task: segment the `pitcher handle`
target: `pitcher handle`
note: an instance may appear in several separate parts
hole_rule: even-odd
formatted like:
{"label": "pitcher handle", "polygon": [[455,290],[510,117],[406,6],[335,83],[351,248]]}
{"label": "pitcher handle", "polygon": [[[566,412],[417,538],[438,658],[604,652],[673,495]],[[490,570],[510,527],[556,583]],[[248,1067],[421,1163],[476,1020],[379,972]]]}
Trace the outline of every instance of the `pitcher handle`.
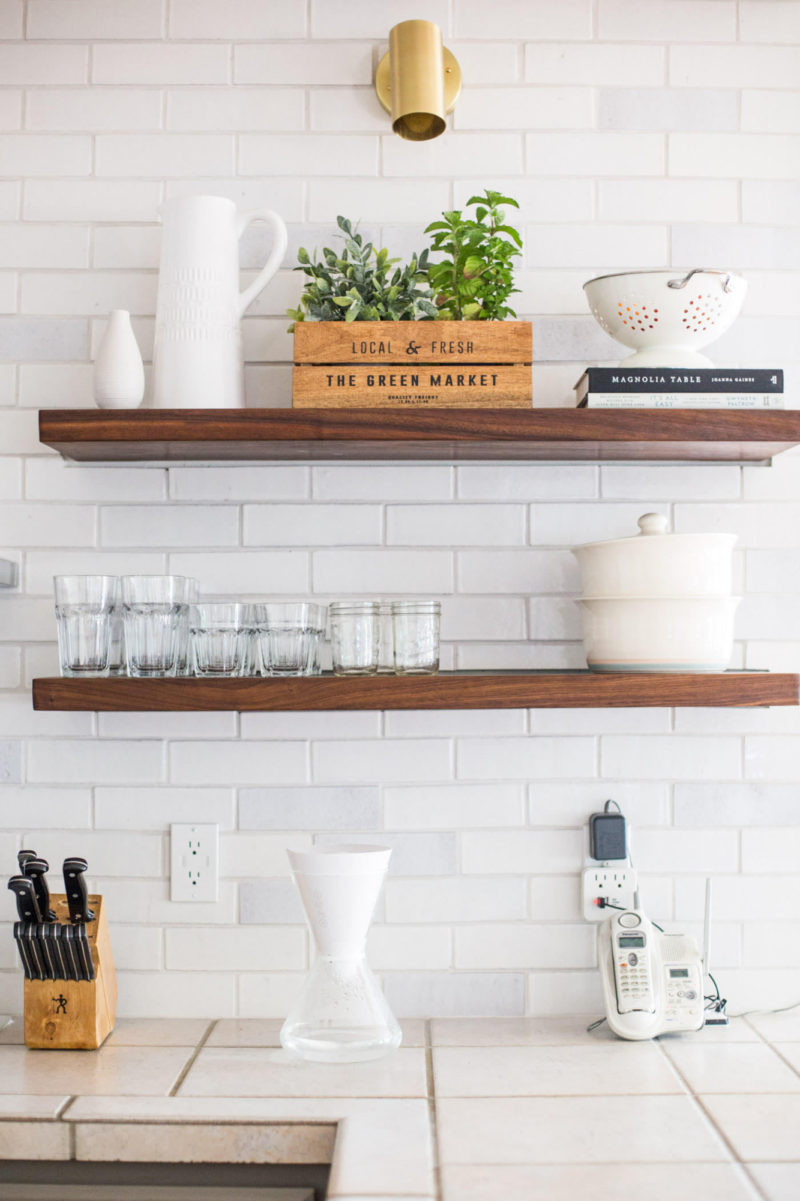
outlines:
{"label": "pitcher handle", "polygon": [[288,236],[285,224],[280,216],[270,209],[260,209],[239,214],[237,220],[237,235],[240,239],[244,231],[253,221],[262,220],[272,227],[274,235],[274,242],[270,253],[266,262],[253,282],[238,295],[238,316],[242,316],[246,310],[275,274],[284,258],[288,243]]}

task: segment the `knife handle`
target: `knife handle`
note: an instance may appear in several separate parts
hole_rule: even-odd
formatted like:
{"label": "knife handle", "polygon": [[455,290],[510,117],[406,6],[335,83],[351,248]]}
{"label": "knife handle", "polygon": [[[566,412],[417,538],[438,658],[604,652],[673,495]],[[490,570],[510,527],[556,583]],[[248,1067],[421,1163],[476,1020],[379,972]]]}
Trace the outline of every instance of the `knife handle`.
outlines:
{"label": "knife handle", "polygon": [[47,979],[55,980],[56,976],[55,965],[49,943],[47,939],[47,927],[45,923],[41,922],[36,925],[35,932],[35,937],[40,958],[44,968]]}
{"label": "knife handle", "polygon": [[36,923],[25,923],[23,929],[23,935],[35,980],[44,980],[48,978],[43,952],[36,937]]}
{"label": "knife handle", "polygon": [[69,979],[62,949],[61,939],[59,935],[60,927],[56,922],[45,923],[45,935],[55,971],[54,979]]}
{"label": "knife handle", "polygon": [[24,869],[25,863],[32,859],[38,858],[37,852],[29,849],[23,849],[18,851],[17,856],[18,864],[20,873],[24,874]]}
{"label": "knife handle", "polygon": [[73,981],[79,981],[81,977],[74,947],[74,928],[70,925],[61,925],[59,929],[62,955],[65,964],[66,974],[65,979]]}
{"label": "knife handle", "polygon": [[72,857],[64,860],[63,872],[70,918],[73,923],[83,922],[92,920],[94,916],[93,912],[88,908],[88,896],[84,873],[87,869],[86,860],[79,857]]}
{"label": "knife handle", "polygon": [[10,877],[8,884],[8,888],[15,893],[19,918],[23,922],[38,922],[42,920],[35,894],[33,881],[24,876],[19,875]]}
{"label": "knife handle", "polygon": [[22,869],[23,875],[33,881],[35,895],[41,916],[43,921],[54,921],[56,915],[50,908],[49,890],[45,874],[49,871],[49,864],[44,858],[36,857],[26,861]]}

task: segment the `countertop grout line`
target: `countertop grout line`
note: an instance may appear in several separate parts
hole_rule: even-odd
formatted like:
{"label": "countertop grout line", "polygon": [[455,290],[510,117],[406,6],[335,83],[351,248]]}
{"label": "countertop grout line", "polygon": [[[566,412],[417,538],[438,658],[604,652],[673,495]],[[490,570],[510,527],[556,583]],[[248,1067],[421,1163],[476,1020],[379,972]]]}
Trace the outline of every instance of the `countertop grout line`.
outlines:
{"label": "countertop grout line", "polygon": [[427,1096],[430,1127],[431,1145],[431,1151],[433,1158],[432,1169],[434,1181],[434,1187],[437,1201],[443,1201],[443,1190],[441,1176],[438,1134],[435,1080],[433,1062],[433,1049],[431,1033],[432,1019],[428,1018],[424,1020],[424,1044]]}
{"label": "countertop grout line", "polygon": [[757,1195],[765,1201],[771,1201],[750,1171],[747,1165],[740,1157],[733,1144],[713,1116],[699,1095],[695,1092],[688,1079],[677,1063],[667,1054],[666,1047],[656,1040],[661,1052],[670,1063],[690,1096],[701,1111],[730,1154],[734,1163],[741,1169]]}
{"label": "countertop grout line", "polygon": [[178,1075],[174,1083],[166,1095],[172,1097],[176,1097],[179,1089],[181,1087],[203,1048],[207,1042],[218,1023],[218,1019],[214,1019],[210,1023]]}

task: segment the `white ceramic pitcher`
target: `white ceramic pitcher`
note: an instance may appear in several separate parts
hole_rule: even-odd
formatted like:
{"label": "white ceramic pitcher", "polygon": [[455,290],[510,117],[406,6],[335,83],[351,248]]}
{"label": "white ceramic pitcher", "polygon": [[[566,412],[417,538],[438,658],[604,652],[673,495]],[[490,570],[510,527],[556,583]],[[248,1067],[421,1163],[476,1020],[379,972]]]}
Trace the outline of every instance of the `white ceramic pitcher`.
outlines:
{"label": "white ceramic pitcher", "polygon": [[[269,209],[238,213],[234,201],[222,196],[196,195],[169,199],[161,208],[163,227],[153,361],[154,387],[153,405],[157,408],[235,408],[244,406],[241,316],[279,268],[289,241],[283,220]],[[243,292],[239,290],[239,240],[246,227],[255,220],[265,221],[273,230],[274,242],[270,255],[255,280]]]}

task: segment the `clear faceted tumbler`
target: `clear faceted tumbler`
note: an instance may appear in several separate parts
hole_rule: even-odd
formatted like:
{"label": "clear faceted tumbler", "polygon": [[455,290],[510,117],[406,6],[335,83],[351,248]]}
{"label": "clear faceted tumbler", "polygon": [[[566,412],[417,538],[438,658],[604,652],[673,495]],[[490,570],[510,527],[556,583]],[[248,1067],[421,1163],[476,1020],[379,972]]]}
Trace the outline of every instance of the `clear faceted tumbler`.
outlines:
{"label": "clear faceted tumbler", "polygon": [[121,580],[124,641],[128,675],[138,677],[175,676],[181,645],[180,639],[188,614],[189,580],[182,576],[142,576],[123,576]]}
{"label": "clear faceted tumbler", "polygon": [[113,616],[117,594],[117,577],[101,575],[97,576],[54,576],[55,603],[61,671],[64,676],[102,675],[108,674]]}

